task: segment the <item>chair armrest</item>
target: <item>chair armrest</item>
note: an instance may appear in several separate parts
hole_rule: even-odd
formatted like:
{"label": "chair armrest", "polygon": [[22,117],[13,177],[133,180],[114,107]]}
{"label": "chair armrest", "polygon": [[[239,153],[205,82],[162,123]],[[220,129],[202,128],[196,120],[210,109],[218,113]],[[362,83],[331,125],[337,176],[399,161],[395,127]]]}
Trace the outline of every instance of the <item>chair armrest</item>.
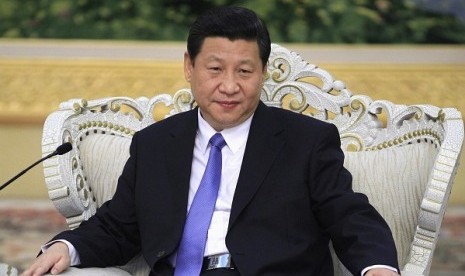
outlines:
{"label": "chair armrest", "polygon": [[[77,268],[71,267],[64,272],[60,273],[60,275],[69,276],[131,276],[131,274],[127,272],[122,269],[115,267],[98,268],[94,267],[90,268]],[[52,276],[52,274],[46,274],[46,276]]]}
{"label": "chair armrest", "polygon": [[18,274],[18,270],[14,267],[10,265],[4,263],[0,263],[0,275],[13,276],[17,276]]}

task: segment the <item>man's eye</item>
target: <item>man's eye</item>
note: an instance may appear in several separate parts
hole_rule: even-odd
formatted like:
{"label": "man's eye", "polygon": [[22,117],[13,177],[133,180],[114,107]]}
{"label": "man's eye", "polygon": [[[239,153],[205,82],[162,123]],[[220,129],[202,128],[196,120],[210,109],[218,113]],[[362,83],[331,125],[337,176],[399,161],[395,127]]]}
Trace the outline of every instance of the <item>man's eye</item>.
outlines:
{"label": "man's eye", "polygon": [[219,72],[220,70],[220,68],[218,67],[210,67],[209,69],[210,71]]}
{"label": "man's eye", "polygon": [[241,69],[238,71],[242,74],[250,74],[252,71],[245,69]]}

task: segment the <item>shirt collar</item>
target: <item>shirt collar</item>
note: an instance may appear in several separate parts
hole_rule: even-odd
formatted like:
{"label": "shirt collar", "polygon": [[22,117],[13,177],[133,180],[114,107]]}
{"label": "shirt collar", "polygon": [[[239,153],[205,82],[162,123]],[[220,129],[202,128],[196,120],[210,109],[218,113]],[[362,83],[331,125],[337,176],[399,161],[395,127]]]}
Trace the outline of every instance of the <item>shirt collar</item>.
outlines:
{"label": "shirt collar", "polygon": [[[234,154],[246,143],[248,136],[250,128],[253,115],[246,120],[242,123],[234,127],[225,129],[220,132],[224,138],[228,147]],[[197,137],[198,135],[200,149],[205,153],[208,147],[210,138],[214,135],[217,131],[210,126],[206,120],[201,116],[200,109],[198,109],[198,126]]]}

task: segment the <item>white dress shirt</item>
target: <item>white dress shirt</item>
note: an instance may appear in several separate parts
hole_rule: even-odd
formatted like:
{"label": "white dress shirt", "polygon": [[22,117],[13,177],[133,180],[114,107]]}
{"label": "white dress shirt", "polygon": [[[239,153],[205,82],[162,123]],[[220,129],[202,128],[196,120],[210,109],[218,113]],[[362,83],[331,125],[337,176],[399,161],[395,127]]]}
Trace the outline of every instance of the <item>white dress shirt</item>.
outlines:
{"label": "white dress shirt", "polygon": [[[227,144],[222,150],[222,172],[218,195],[207,236],[206,245],[204,255],[206,256],[228,252],[225,241],[229,220],[232,202],[239,175],[252,118],[252,116],[241,124],[235,127],[223,130],[221,133]],[[199,110],[198,117],[199,124],[194,147],[188,202],[188,210],[199,186],[208,161],[210,149],[209,139],[217,132],[202,118]]]}

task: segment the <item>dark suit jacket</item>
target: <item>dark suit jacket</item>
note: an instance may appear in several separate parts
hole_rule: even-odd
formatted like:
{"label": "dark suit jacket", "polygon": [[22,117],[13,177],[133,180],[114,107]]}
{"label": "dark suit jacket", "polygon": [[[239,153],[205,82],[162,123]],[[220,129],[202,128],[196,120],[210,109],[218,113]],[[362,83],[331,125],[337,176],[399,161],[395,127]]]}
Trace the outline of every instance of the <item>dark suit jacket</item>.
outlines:
{"label": "dark suit jacket", "polygon": [[[385,222],[369,203],[365,195],[352,192],[351,186],[352,176],[343,166],[344,157],[340,147],[340,140],[336,127],[312,118],[281,109],[268,107],[260,103],[253,118],[231,211],[226,244],[241,275],[333,275],[328,243],[331,239],[339,257],[353,274],[358,273],[365,267],[376,264],[384,264],[398,268],[396,251],[390,230]],[[74,245],[79,253],[82,266],[108,266],[124,264],[141,251],[147,262],[155,271],[176,249],[181,237],[186,216],[191,165],[195,138],[198,125],[196,109],[166,119],[142,130],[134,136],[130,149],[130,157],[119,180],[117,190],[112,200],[106,202],[88,222],[83,222],[78,229],[63,233],[55,238],[65,238]]]}

